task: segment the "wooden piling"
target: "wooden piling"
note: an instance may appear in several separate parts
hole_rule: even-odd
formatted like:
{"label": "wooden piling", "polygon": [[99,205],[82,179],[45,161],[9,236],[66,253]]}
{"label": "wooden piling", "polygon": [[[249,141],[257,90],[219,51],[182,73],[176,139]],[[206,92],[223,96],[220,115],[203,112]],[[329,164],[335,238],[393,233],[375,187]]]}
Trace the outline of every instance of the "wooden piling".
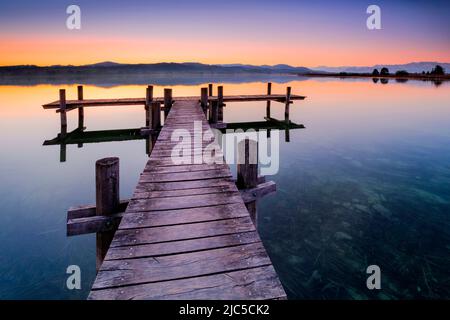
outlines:
{"label": "wooden piling", "polygon": [[211,106],[210,113],[210,123],[214,124],[218,122],[218,101],[216,100],[210,102]]}
{"label": "wooden piling", "polygon": [[[271,117],[271,102],[272,101],[268,100],[266,106],[266,117],[269,118]],[[267,85],[267,95],[271,95],[272,83],[269,82]]]}
{"label": "wooden piling", "polygon": [[172,106],[172,89],[166,89],[168,88],[164,89],[164,114],[166,118]]}
{"label": "wooden piling", "polygon": [[[238,146],[238,154],[237,175],[237,179],[236,184],[239,189],[247,189],[254,188],[258,186],[258,158],[257,153],[258,151],[257,142],[251,139],[247,138],[245,140],[240,142]],[[257,225],[256,200],[245,204],[252,220],[256,227]]]}
{"label": "wooden piling", "polygon": [[[78,109],[78,129],[80,130],[84,130],[84,109],[81,105]],[[83,86],[81,85],[77,87],[77,99],[81,101],[82,100],[84,99],[83,94]]]}
{"label": "wooden piling", "polygon": [[[98,160],[96,163],[96,216],[107,216],[118,212],[120,203],[119,182],[119,158],[113,157]],[[97,248],[96,257],[96,264],[97,270],[99,270],[114,235],[114,231],[109,231],[107,232],[97,233],[96,250]]]}
{"label": "wooden piling", "polygon": [[66,93],[65,89],[60,89],[59,94],[60,106],[59,104],[60,109],[60,113],[61,129],[60,134],[62,138],[66,136],[67,134],[67,123],[66,104]]}
{"label": "wooden piling", "polygon": [[149,85],[146,89],[146,100],[145,104],[146,122],[146,127],[150,127],[150,121],[151,111],[150,107],[153,100],[153,86]]}
{"label": "wooden piling", "polygon": [[289,121],[289,108],[291,101],[290,102],[291,96],[291,87],[287,87],[286,95],[285,108],[285,121]]}
{"label": "wooden piling", "polygon": [[223,100],[224,96],[223,95],[223,86],[218,86],[218,101],[217,99],[218,105],[218,121],[223,121],[223,107],[224,105]]}
{"label": "wooden piling", "polygon": [[159,102],[152,102],[151,107],[151,128],[155,130],[159,129],[161,126],[161,103]]}
{"label": "wooden piling", "polygon": [[208,94],[209,96],[213,96],[213,84],[209,83],[211,84],[208,84]]}
{"label": "wooden piling", "polygon": [[239,142],[238,149],[237,179],[237,184],[239,189],[253,188],[257,186],[258,182],[257,176],[258,172],[257,141],[247,138],[244,140]]}
{"label": "wooden piling", "polygon": [[205,114],[206,116],[208,105],[208,88],[204,87],[205,88],[201,88],[201,104],[203,111]]}

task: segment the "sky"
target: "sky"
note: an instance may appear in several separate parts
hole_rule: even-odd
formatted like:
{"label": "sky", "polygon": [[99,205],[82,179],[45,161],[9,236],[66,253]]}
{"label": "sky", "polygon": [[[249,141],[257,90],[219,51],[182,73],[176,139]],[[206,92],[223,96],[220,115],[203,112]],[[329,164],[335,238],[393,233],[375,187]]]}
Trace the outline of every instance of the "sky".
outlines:
{"label": "sky", "polygon": [[[0,0],[0,65],[21,65],[25,64],[46,65],[78,65],[108,61],[124,63],[197,62],[212,64],[239,63],[259,65],[266,64],[286,64],[309,67],[324,66],[363,66],[379,64],[397,64],[418,61],[450,62],[450,1],[347,1],[231,0],[216,2],[209,0],[193,0],[189,1],[171,0],[88,1],[84,0],[61,1],[51,0],[18,0],[12,1]],[[69,30],[66,26],[66,8],[73,3],[81,8],[81,30]],[[381,8],[381,30],[369,30],[366,26],[367,15],[366,10],[373,3]]]}

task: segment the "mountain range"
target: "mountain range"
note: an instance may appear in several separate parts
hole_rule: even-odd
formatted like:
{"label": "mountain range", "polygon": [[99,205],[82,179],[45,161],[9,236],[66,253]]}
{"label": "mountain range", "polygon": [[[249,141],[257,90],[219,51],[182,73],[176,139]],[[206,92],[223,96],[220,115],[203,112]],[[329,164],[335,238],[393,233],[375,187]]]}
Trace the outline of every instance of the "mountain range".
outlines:
{"label": "mountain range", "polygon": [[411,73],[420,73],[423,71],[429,71],[438,64],[445,68],[448,72],[450,69],[450,63],[428,62],[414,62],[405,64],[385,65],[379,65],[363,67],[346,66],[340,67],[333,67],[321,66],[316,68],[296,67],[285,64],[269,65],[230,64],[205,64],[194,62],[189,62],[179,63],[169,62],[146,64],[125,64],[108,61],[98,63],[78,66],[68,65],[64,66],[60,65],[46,66],[25,65],[0,67],[0,79],[23,77],[70,77],[131,75],[136,76],[162,75],[175,76],[185,74],[206,76],[204,75],[225,75],[229,76],[241,74],[252,75],[293,75],[313,73],[342,72],[372,72],[373,69],[380,69],[386,66],[392,74],[400,70],[405,70]]}

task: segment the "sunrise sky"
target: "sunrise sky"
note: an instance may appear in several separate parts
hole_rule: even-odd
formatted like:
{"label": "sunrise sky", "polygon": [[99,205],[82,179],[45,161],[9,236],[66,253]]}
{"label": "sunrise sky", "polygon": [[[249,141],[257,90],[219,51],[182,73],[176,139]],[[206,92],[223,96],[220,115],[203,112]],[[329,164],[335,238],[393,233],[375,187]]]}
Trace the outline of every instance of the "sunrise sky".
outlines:
{"label": "sunrise sky", "polygon": [[[34,64],[39,65],[69,64],[76,65],[108,61],[128,63],[183,62],[269,64],[287,63],[292,65],[312,67],[324,65],[328,66],[390,64],[424,61],[450,62],[450,1],[303,1],[231,0],[218,2],[201,0],[183,1],[170,0],[88,1],[83,0],[67,1],[45,0],[40,1],[18,0],[0,2],[0,65]],[[366,9],[371,3],[381,6],[382,30],[368,30],[366,26]],[[66,7],[72,3],[81,7],[81,30],[67,30],[66,25]]]}

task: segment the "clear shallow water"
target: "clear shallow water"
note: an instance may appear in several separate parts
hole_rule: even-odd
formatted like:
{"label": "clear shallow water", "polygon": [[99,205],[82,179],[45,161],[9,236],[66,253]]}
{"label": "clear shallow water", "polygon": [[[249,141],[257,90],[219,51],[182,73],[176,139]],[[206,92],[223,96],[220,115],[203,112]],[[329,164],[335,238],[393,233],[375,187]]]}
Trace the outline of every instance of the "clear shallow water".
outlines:
{"label": "clear shallow water", "polygon": [[[450,298],[450,87],[446,82],[438,87],[430,83],[415,82],[382,84],[364,80],[319,79],[290,82],[294,93],[308,95],[307,99],[291,106],[291,120],[305,125],[305,129],[290,131],[290,143],[284,142],[284,132],[280,133],[280,169],[278,174],[267,178],[277,181],[278,192],[260,201],[258,221],[260,233],[290,298]],[[95,275],[95,236],[90,235],[67,238],[65,233],[66,211],[70,206],[94,202],[94,164],[97,159],[107,156],[119,156],[121,163],[121,198],[130,196],[146,160],[144,140],[68,146],[66,163],[59,163],[59,146],[42,146],[43,141],[55,137],[59,126],[59,116],[52,111],[44,111],[39,105],[57,99],[58,86],[39,85],[35,86],[0,86],[0,207],[0,298],[76,299],[86,297]],[[143,107],[86,109],[86,126],[91,130],[140,127],[145,123]],[[228,103],[225,112],[225,122],[263,121],[265,103]],[[134,97],[144,96],[145,87],[129,85],[109,88],[85,86],[85,98]],[[82,271],[82,291],[68,291],[65,286],[66,269],[69,264],[78,264]],[[382,274],[382,290],[373,293],[366,288],[366,267],[371,264],[379,264]],[[225,84],[225,94],[261,93],[266,91],[264,82],[240,84]],[[199,94],[201,86],[173,86],[175,96]],[[284,109],[281,104],[272,103],[272,116],[282,119]],[[69,113],[69,130],[76,126],[76,112]],[[274,84],[273,92],[283,93],[287,84]],[[67,86],[68,98],[75,97],[76,86]],[[155,87],[155,95],[162,95],[163,87]]]}

